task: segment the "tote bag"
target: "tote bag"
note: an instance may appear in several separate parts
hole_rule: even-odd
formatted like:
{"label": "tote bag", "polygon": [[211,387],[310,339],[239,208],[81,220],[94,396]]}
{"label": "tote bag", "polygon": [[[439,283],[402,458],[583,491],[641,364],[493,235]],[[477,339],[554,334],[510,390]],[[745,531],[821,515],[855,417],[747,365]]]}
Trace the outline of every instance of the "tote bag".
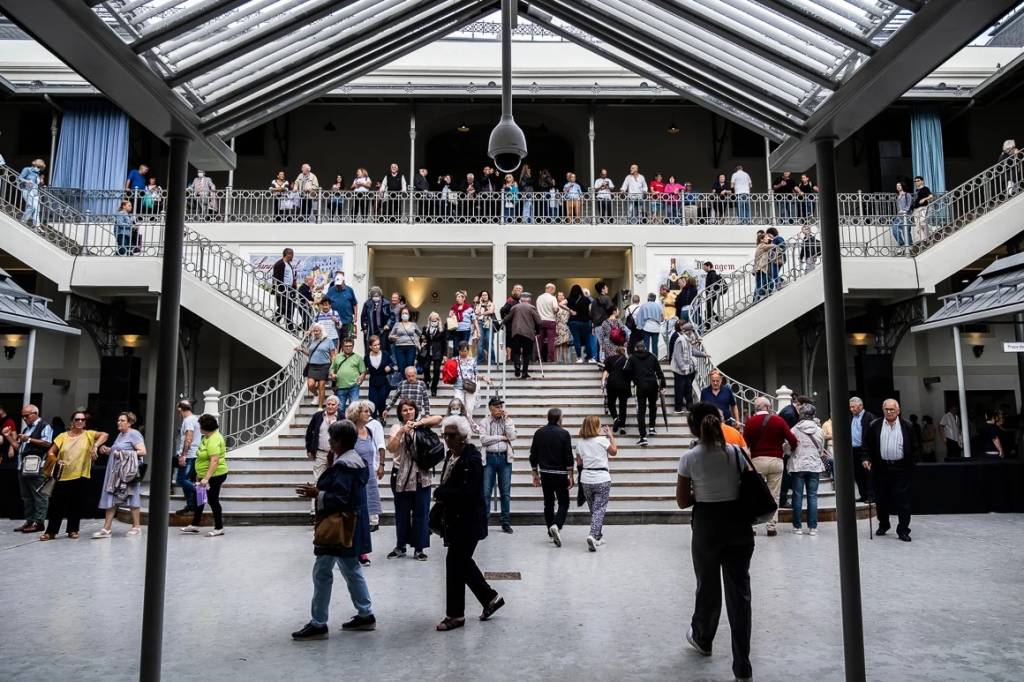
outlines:
{"label": "tote bag", "polygon": [[752,525],[765,523],[772,519],[778,508],[777,504],[764,478],[754,468],[747,454],[740,448],[736,446],[731,446],[737,459],[737,467],[739,471],[739,497],[738,501],[745,519]]}

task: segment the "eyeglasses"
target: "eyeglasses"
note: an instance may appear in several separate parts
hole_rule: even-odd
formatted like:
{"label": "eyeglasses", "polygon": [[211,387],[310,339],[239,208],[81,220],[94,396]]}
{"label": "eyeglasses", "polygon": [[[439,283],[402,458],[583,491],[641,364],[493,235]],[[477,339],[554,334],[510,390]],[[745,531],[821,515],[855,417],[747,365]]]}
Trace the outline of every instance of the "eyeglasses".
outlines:
{"label": "eyeglasses", "polygon": [[80,421],[86,421],[86,418],[84,417],[76,417],[71,420],[75,422]]}
{"label": "eyeglasses", "polygon": [[442,438],[447,439],[452,439],[461,437],[460,433],[456,432],[448,433],[450,432],[446,432],[442,434]]}

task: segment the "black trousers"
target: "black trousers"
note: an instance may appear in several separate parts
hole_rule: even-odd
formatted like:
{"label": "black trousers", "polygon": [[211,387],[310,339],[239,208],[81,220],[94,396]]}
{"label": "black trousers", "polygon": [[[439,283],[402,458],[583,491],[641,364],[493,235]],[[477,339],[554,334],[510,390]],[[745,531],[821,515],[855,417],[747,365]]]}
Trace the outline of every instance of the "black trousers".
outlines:
{"label": "black trousers", "polygon": [[641,438],[646,438],[648,427],[655,428],[657,421],[658,389],[643,389],[637,388],[636,394],[637,402],[637,414],[639,433]]}
{"label": "black trousers", "polygon": [[863,447],[852,447],[853,461],[853,473],[858,493],[858,500],[873,499],[875,496],[872,484],[873,473],[863,467],[862,458],[866,456],[866,452]]}
{"label": "black trousers", "polygon": [[[227,477],[226,473],[219,476],[213,476],[209,479],[208,502],[213,513],[215,529],[223,529],[223,521],[222,508],[219,497],[221,488]],[[197,505],[193,515],[192,525],[197,526],[201,524],[203,512],[205,505]]]}
{"label": "black trousers", "polygon": [[946,458],[956,458],[961,457],[962,449],[957,440],[947,438],[945,439],[946,449]]}
{"label": "black trousers", "polygon": [[534,338],[517,335],[511,338],[512,358],[516,376],[524,376],[528,375],[529,366],[530,360],[534,351],[535,342]]}
{"label": "black trousers", "polygon": [[675,376],[674,389],[674,408],[677,412],[683,409],[690,409],[694,401],[693,392],[693,383],[696,373],[680,374],[673,372]]}
{"label": "black trousers", "polygon": [[697,586],[694,610],[691,622],[695,640],[705,650],[711,651],[721,614],[723,578],[726,606],[731,632],[734,675],[739,678],[751,677],[750,651],[751,625],[751,594],[749,568],[754,546],[752,526],[740,516],[735,502],[704,503],[698,502],[693,507],[691,551]]}
{"label": "black trousers", "polygon": [[912,469],[910,465],[902,463],[888,463],[883,460],[873,463],[876,506],[877,504],[878,529],[888,529],[890,525],[890,514],[897,514],[897,534],[910,533],[911,507],[911,489]]}
{"label": "black trousers", "polygon": [[718,317],[716,309],[718,294],[714,295],[708,295],[706,302],[706,320],[710,321],[713,320],[717,321]]}
{"label": "black trousers", "polygon": [[431,358],[422,363],[423,372],[424,376],[423,380],[430,388],[431,395],[436,396],[441,373],[441,367],[444,357],[435,359]]}
{"label": "black trousers", "polygon": [[629,390],[615,389],[608,388],[606,398],[608,411],[613,420],[613,428],[616,429],[624,428],[627,420],[627,406],[630,395]]}
{"label": "black trousers", "polygon": [[[563,474],[553,474],[540,472],[543,496],[545,525],[549,527],[555,524],[560,530],[564,525],[569,507],[569,499],[568,476]],[[557,497],[557,513],[555,509],[555,503]]]}
{"label": "black trousers", "polygon": [[446,616],[450,618],[463,618],[465,614],[465,588],[468,586],[482,606],[486,607],[497,596],[497,592],[488,584],[472,557],[479,541],[459,538],[449,538],[446,559]]}
{"label": "black trousers", "polygon": [[63,520],[67,518],[67,533],[79,533],[82,513],[91,485],[90,478],[79,478],[73,480],[57,482],[50,498],[48,509],[48,521],[45,533],[51,536],[56,536],[60,531]]}

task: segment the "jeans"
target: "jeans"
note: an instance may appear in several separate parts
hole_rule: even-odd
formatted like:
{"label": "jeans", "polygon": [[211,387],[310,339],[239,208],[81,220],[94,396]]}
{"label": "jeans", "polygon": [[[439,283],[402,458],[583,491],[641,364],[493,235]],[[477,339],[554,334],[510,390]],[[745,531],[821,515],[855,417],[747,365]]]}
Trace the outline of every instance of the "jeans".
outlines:
{"label": "jeans", "polygon": [[396,548],[403,549],[410,543],[417,552],[430,546],[428,522],[431,494],[431,487],[421,487],[417,483],[417,490],[397,493],[394,500],[395,512],[396,540]]}
{"label": "jeans", "polygon": [[628,202],[628,222],[631,224],[635,224],[644,220],[644,201],[641,199],[630,198]]}
{"label": "jeans", "polygon": [[755,303],[767,295],[767,286],[769,278],[769,272],[755,271],[755,291],[753,299]]}
{"label": "jeans", "polygon": [[592,330],[590,321],[569,320],[568,324],[577,358],[580,359],[584,358],[584,351],[586,359],[593,360],[593,355],[591,346]]}
{"label": "jeans", "polygon": [[486,453],[486,463],[484,469],[484,485],[483,492],[485,500],[485,504],[490,505],[494,486],[497,481],[501,503],[500,521],[503,525],[510,524],[510,499],[512,464],[508,462],[507,453]]}
{"label": "jeans", "polygon": [[742,224],[747,224],[750,222],[751,210],[751,203],[749,194],[736,194],[737,216]]}
{"label": "jeans", "polygon": [[371,379],[368,390],[368,400],[374,404],[374,418],[383,422],[381,415],[386,406],[387,399],[391,391],[391,385],[385,381]]}
{"label": "jeans", "polygon": [[473,558],[478,541],[474,539],[454,537],[448,540],[448,548],[445,562],[446,606],[446,617],[451,618],[463,618],[465,614],[465,589],[467,585],[482,606],[486,607],[499,595],[487,582]]}
{"label": "jeans", "polygon": [[118,256],[127,256],[132,255],[133,249],[133,245],[132,232],[130,226],[121,226],[117,225],[114,229],[118,247],[116,252]]}
{"label": "jeans", "polygon": [[902,214],[893,218],[891,225],[891,231],[894,238],[899,246],[904,246],[913,245],[913,241],[910,229],[908,215]]}
{"label": "jeans", "polygon": [[534,207],[532,198],[524,198],[522,205],[522,222],[525,224],[532,224],[534,221]]}
{"label": "jeans", "polygon": [[453,352],[453,357],[458,355],[458,350],[461,343],[466,343],[468,348],[470,343],[472,331],[470,328],[465,330],[457,330],[452,332],[453,346],[452,350]]}
{"label": "jeans", "polygon": [[192,480],[195,470],[196,457],[187,457],[185,461],[185,465],[177,467],[177,473],[176,482],[181,488],[185,498],[187,508],[191,509],[195,509],[196,499],[195,486]]}
{"label": "jeans", "polygon": [[39,220],[40,193],[36,187],[31,189],[22,189],[21,194],[24,206],[24,211],[21,220],[31,226],[35,226]]}
{"label": "jeans", "polygon": [[645,330],[644,333],[644,340],[646,349],[653,355],[656,357],[658,356],[658,344],[660,332],[649,332]]}
{"label": "jeans", "polygon": [[[545,522],[545,526],[549,527],[555,525],[560,529],[564,526],[569,506],[569,492],[567,475],[541,472],[540,474],[543,496],[543,506]],[[557,513],[555,509],[555,503],[557,497]]]}
{"label": "jeans", "polygon": [[337,387],[335,390],[335,395],[340,399],[340,408],[342,415],[344,412],[351,403],[359,400],[359,384],[348,387]]}
{"label": "jeans", "polygon": [[476,361],[478,365],[487,364],[497,364],[497,355],[495,350],[492,346],[493,333],[490,325],[485,323],[481,325]]}
{"label": "jeans", "polygon": [[691,551],[697,586],[694,608],[691,624],[695,641],[705,650],[711,651],[721,614],[723,577],[726,607],[730,626],[734,676],[741,678],[751,676],[750,651],[751,625],[751,594],[749,568],[754,546],[753,530],[739,512],[735,502],[706,503],[698,502],[693,508]]}
{"label": "jeans", "polygon": [[801,522],[804,490],[806,485],[807,501],[807,526],[812,529],[817,528],[817,510],[818,504],[817,493],[819,484],[820,474],[816,472],[791,472],[793,498],[792,502],[793,522],[793,528],[801,529]]}
{"label": "jeans", "polygon": [[311,622],[315,625],[327,625],[329,617],[329,609],[333,583],[333,567],[337,565],[346,583],[352,603],[360,616],[365,617],[372,615],[371,600],[367,584],[363,575],[358,557],[340,557],[327,555],[315,556],[312,573],[314,591],[311,604]]}
{"label": "jeans", "polygon": [[26,475],[19,473],[18,477],[21,497],[24,509],[25,522],[42,523],[46,521],[50,498],[37,492],[38,487],[44,482],[45,478],[42,474]]}
{"label": "jeans", "polygon": [[404,376],[405,369],[410,366],[415,366],[417,349],[414,345],[404,345],[400,346],[396,345],[392,347],[392,354],[398,368],[398,372],[400,376]]}

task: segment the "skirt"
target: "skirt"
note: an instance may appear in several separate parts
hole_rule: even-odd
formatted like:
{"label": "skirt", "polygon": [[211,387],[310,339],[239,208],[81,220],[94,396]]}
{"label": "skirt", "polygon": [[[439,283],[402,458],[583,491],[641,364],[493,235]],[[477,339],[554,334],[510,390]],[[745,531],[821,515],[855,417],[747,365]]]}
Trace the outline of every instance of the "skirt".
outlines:
{"label": "skirt", "polygon": [[[114,467],[108,459],[102,490],[98,505],[100,509],[108,509],[117,505],[113,495],[106,492],[111,482],[113,475]],[[141,508],[140,482],[128,487],[128,496],[125,502],[119,506],[127,506],[130,508]]]}
{"label": "skirt", "polygon": [[328,381],[330,365],[328,364],[311,364],[308,365],[307,374],[308,378],[318,381]]}
{"label": "skirt", "polygon": [[366,438],[358,438],[355,447],[356,452],[362,457],[369,470],[369,476],[366,488],[367,509],[369,514],[378,514],[382,513],[382,506],[378,481],[374,464],[376,455],[372,437]]}

